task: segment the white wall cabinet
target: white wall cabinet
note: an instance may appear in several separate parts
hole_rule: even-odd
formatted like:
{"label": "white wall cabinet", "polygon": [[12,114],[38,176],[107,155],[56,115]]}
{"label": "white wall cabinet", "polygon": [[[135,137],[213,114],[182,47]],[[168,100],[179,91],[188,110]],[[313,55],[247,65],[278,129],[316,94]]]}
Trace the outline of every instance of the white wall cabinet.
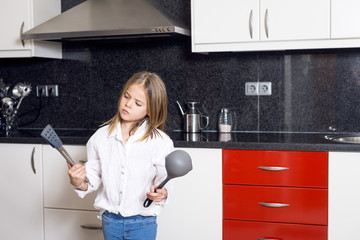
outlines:
{"label": "white wall cabinet", "polygon": [[331,37],[334,39],[339,38],[337,39],[346,38],[360,38],[360,29],[358,25],[360,21],[360,17],[359,13],[360,9],[360,1],[354,0],[331,0]]}
{"label": "white wall cabinet", "polygon": [[[69,178],[67,172],[68,168],[65,160],[57,150],[48,145],[43,145],[43,152],[44,186],[44,222],[45,240],[67,239],[86,240],[98,240],[103,238],[101,226],[101,221],[96,217],[100,214],[93,206],[96,195],[96,192],[89,194],[83,199],[79,198],[72,188],[69,182]],[[74,161],[86,160],[86,146],[66,145],[65,148]]]}
{"label": "white wall cabinet", "polygon": [[13,240],[25,239],[30,240],[43,240],[43,212],[42,189],[42,172],[41,149],[41,145],[27,144],[0,144],[1,162],[0,174],[1,192],[0,204],[2,208],[1,213],[1,222],[0,239]]}
{"label": "white wall cabinet", "polygon": [[244,0],[240,1],[236,0],[192,0],[192,26],[193,24],[192,32],[193,42],[196,44],[208,44],[240,42],[253,41],[259,41],[259,0]]}
{"label": "white wall cabinet", "polygon": [[358,231],[360,219],[360,193],[359,189],[360,177],[359,171],[360,167],[360,153],[350,152],[329,152],[329,190],[328,235],[328,240],[351,239],[359,239],[359,233]]}
{"label": "white wall cabinet", "polygon": [[197,240],[201,239],[212,240],[217,240],[222,239],[222,149],[216,149],[184,148],[183,150],[189,153],[192,159],[193,169],[186,176],[171,180],[174,184],[174,192],[169,198],[169,203],[166,205],[158,219],[158,231],[157,240]]}
{"label": "white wall cabinet", "polygon": [[262,41],[277,41],[300,40],[323,39],[330,39],[330,0],[319,0],[315,1],[311,0],[260,0],[261,33],[260,35]]}
{"label": "white wall cabinet", "polygon": [[0,58],[25,57],[37,57],[58,58],[62,58],[62,52],[61,43],[51,42],[45,42],[29,40],[21,41],[20,34],[61,13],[61,0],[19,0],[15,1],[9,0],[0,0],[0,29],[1,33],[0,44]]}
{"label": "white wall cabinet", "polygon": [[[192,52],[240,51],[251,51],[274,50],[330,48],[337,48],[355,46],[360,46],[360,41],[348,41],[330,40],[334,36],[330,33],[330,29],[333,29],[331,20],[337,20],[345,15],[350,13],[358,18],[357,13],[359,3],[354,4],[356,1],[347,0],[343,2],[341,0],[320,0],[316,1],[308,0],[248,0],[244,1],[228,0],[223,1],[217,0],[192,0],[191,6],[192,26]],[[340,6],[340,2],[344,7],[338,9],[330,6],[335,3]],[[352,11],[344,11],[348,8],[352,8]],[[353,19],[354,17],[346,17],[344,21],[349,18]],[[352,25],[349,23],[345,29]],[[348,6],[350,1],[352,6]],[[339,24],[343,21],[340,19]]]}

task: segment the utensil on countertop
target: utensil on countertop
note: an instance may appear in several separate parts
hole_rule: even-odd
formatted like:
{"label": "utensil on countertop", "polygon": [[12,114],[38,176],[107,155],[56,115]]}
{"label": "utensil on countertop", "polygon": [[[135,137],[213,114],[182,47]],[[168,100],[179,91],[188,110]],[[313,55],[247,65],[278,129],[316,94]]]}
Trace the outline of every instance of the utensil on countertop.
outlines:
{"label": "utensil on countertop", "polygon": [[[40,135],[53,147],[58,150],[63,157],[64,157],[68,164],[72,167],[75,163],[72,159],[69,154],[65,149],[61,140],[55,131],[49,123],[42,131]],[[87,177],[85,177],[85,183],[86,181],[89,185],[93,186],[89,181]]]}
{"label": "utensil on countertop", "polygon": [[[170,180],[174,178],[180,177],[185,175],[190,171],[192,170],[192,161],[190,155],[186,152],[182,150],[176,150],[168,154],[165,158],[165,166],[167,173],[167,177],[155,190],[163,188],[166,183]],[[148,198],[144,201],[143,207],[149,207],[153,201]]]}
{"label": "utensil on countertop", "polygon": [[13,99],[12,99],[9,97],[5,97],[1,99],[2,105],[1,103],[1,107],[2,113],[4,117],[8,116],[12,116],[12,115],[14,111],[14,107],[15,103],[14,103]]}
{"label": "utensil on countertop", "polygon": [[[199,132],[203,129],[207,127],[209,123],[209,117],[200,112],[199,107],[198,109],[199,102],[187,102],[187,111],[185,112],[182,107],[180,103],[176,101],[183,117],[184,119],[184,131],[192,133]],[[205,126],[201,126],[202,120],[204,119],[205,121]]]}

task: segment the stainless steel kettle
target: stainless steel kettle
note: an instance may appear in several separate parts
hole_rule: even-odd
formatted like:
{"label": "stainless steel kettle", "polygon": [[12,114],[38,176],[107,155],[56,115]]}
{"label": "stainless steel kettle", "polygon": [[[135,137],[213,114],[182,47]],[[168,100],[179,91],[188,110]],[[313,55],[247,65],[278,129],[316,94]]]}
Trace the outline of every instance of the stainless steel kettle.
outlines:
{"label": "stainless steel kettle", "polygon": [[[207,127],[209,123],[209,117],[201,113],[197,107],[198,104],[199,106],[199,102],[187,102],[188,109],[187,112],[184,111],[181,105],[178,101],[176,101],[182,114],[184,118],[184,130],[185,132],[194,133],[199,132],[203,129]],[[205,126],[201,126],[202,120],[203,119],[205,119]]]}

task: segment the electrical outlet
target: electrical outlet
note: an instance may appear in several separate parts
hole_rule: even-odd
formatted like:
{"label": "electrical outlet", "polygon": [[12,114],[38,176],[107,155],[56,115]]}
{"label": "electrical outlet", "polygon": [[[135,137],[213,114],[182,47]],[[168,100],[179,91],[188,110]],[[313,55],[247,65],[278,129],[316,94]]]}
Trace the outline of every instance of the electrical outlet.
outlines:
{"label": "electrical outlet", "polygon": [[255,96],[259,95],[259,83],[257,82],[246,82],[245,85],[245,95],[251,96]]}
{"label": "electrical outlet", "polygon": [[36,89],[36,93],[37,97],[58,97],[59,95],[58,85],[37,85]]}
{"label": "electrical outlet", "polygon": [[48,92],[48,96],[51,97],[57,97],[59,96],[58,85],[47,85]]}
{"label": "electrical outlet", "polygon": [[245,95],[250,96],[267,95],[271,95],[272,93],[272,86],[271,82],[246,82],[245,85]]}
{"label": "electrical outlet", "polygon": [[272,93],[272,86],[271,82],[259,82],[259,95],[271,95]]}
{"label": "electrical outlet", "polygon": [[36,90],[37,97],[48,97],[48,92],[47,85],[37,85]]}

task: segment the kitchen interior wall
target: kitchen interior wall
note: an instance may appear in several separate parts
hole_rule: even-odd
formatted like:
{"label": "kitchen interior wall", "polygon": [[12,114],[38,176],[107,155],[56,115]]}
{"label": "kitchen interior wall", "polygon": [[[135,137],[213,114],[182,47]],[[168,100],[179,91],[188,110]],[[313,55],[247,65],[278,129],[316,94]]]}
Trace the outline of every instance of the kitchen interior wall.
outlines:
{"label": "kitchen interior wall", "polygon": [[[123,85],[133,73],[144,70],[158,73],[164,79],[168,92],[168,113],[167,130],[181,130],[183,120],[175,100],[184,104],[188,101],[200,101],[203,110],[210,118],[209,130],[216,131],[218,114],[221,108],[226,107],[235,111],[237,122],[236,130],[251,132],[265,131],[270,132],[328,132],[334,129],[339,132],[360,132],[360,49],[352,49],[262,52],[241,52],[200,54],[191,52],[191,42],[189,37],[180,37],[133,41],[95,41],[63,42],[63,59],[44,59],[40,58],[22,59],[0,59],[0,75],[8,85],[20,82],[31,82],[33,89],[32,93],[25,98],[19,110],[18,126],[29,128],[41,128],[50,123],[56,128],[96,129],[102,123],[115,115],[118,98]],[[171,1],[157,0],[170,13],[190,25],[190,1],[177,0]],[[272,82],[272,96],[245,96],[245,82],[258,82]],[[60,97],[52,98],[37,98],[35,87],[40,84],[58,84]],[[62,10],[64,11],[82,2],[84,0],[62,0]]]}

